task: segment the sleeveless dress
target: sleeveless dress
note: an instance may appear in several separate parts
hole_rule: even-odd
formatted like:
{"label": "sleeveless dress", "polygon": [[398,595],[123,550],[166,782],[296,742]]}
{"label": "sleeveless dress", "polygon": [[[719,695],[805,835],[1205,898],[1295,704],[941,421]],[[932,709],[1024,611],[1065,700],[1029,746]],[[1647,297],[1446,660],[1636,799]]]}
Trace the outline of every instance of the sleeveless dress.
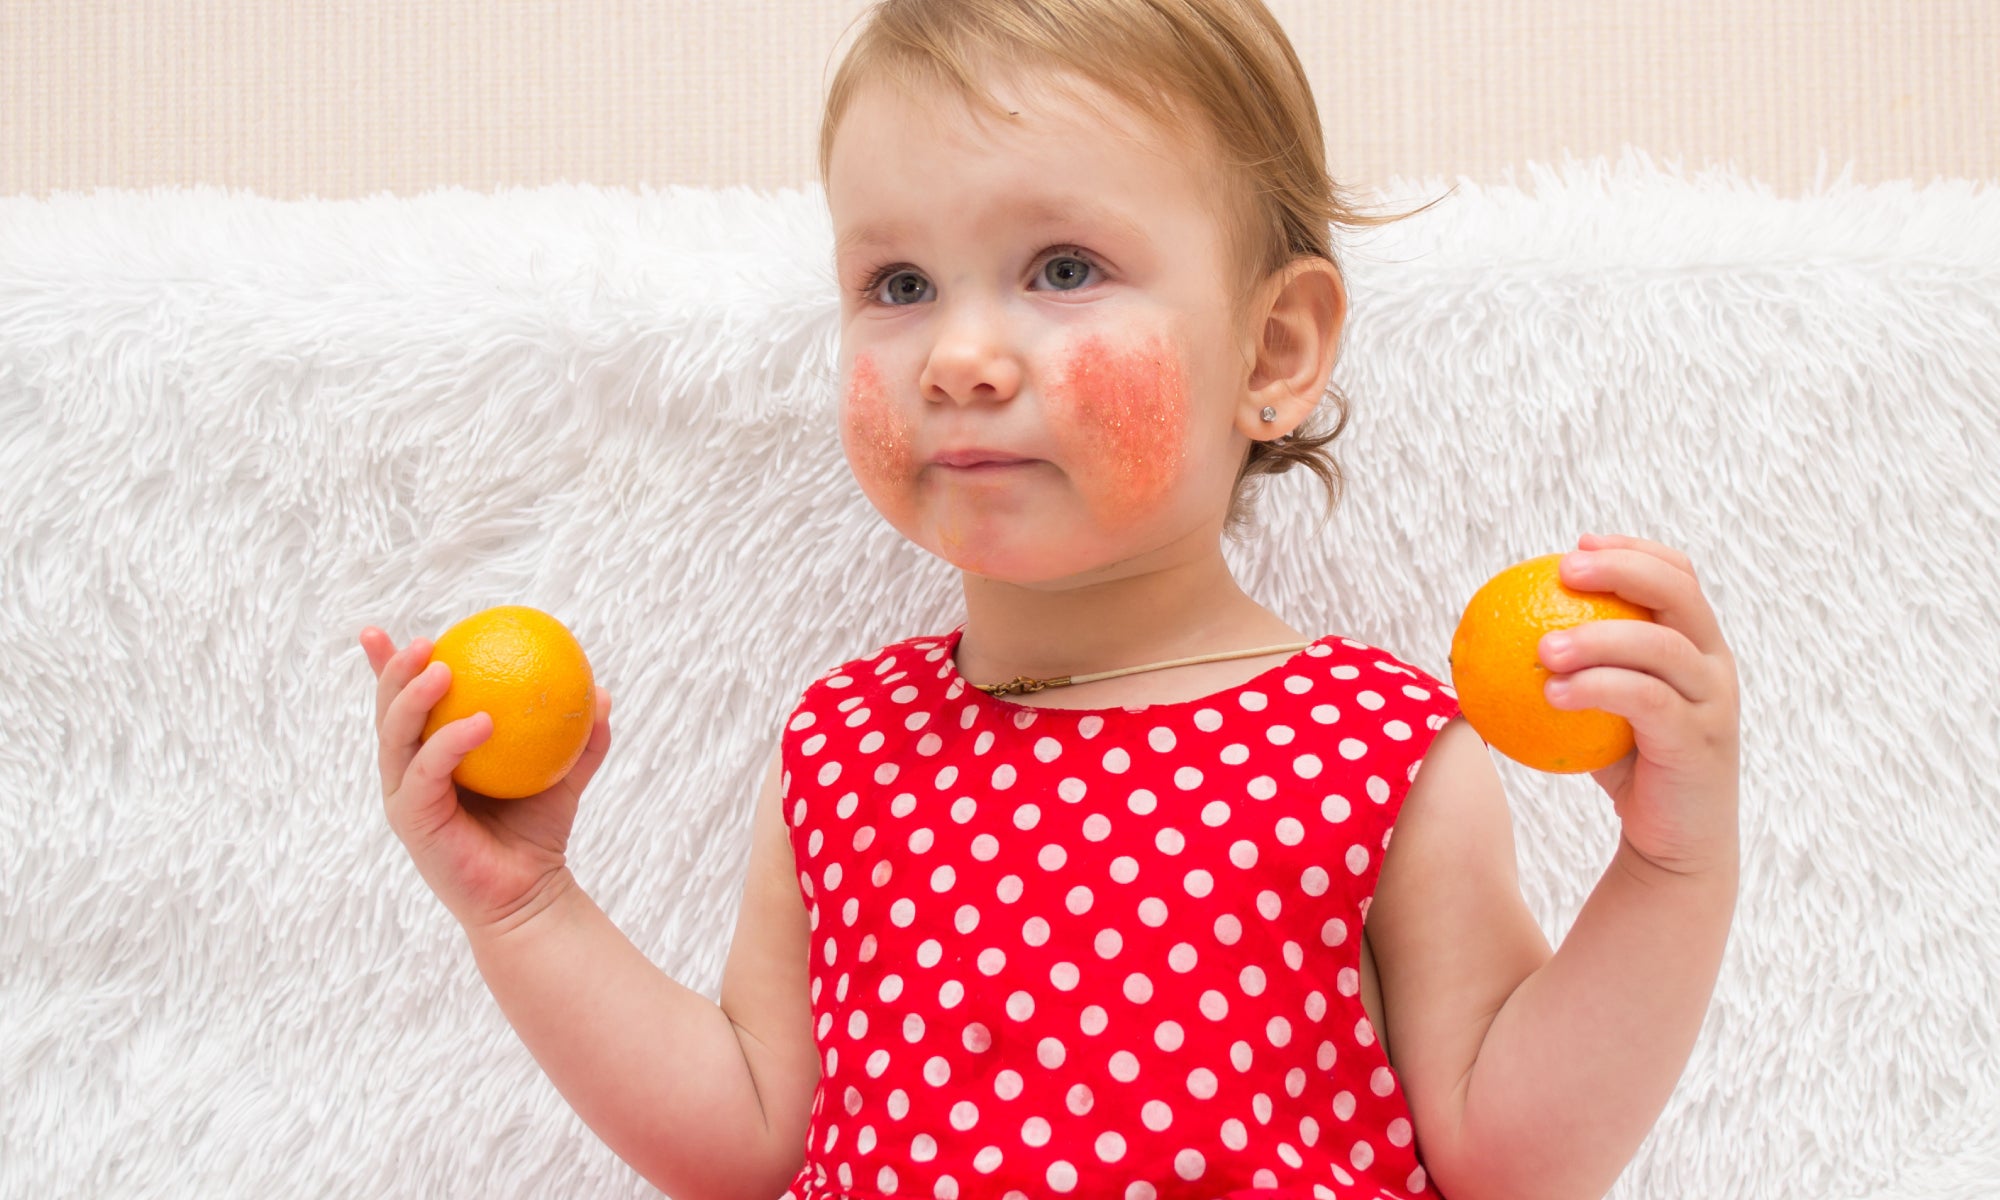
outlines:
{"label": "sleeveless dress", "polygon": [[1241,685],[1184,702],[1097,709],[1031,707],[973,689],[954,666],[962,629],[904,640],[829,670],[806,687],[781,736],[784,812],[810,926],[810,997],[822,1075],[810,1116],[805,1159],[788,1199],[1104,1197],[1127,1200],[1394,1200],[1434,1196],[1414,1142],[1409,1107],[1359,997],[1359,939],[1399,807],[1434,735],[1458,710],[1455,694],[1432,676],[1371,646],[1331,634]]}

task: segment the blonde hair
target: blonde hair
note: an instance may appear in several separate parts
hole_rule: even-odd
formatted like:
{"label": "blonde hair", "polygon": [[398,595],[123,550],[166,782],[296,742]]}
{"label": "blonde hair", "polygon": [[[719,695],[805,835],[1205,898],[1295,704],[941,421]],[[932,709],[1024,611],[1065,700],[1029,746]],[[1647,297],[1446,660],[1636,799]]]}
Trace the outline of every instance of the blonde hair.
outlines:
{"label": "blonde hair", "polygon": [[[1232,283],[1231,318],[1240,322],[1259,287],[1294,258],[1310,255],[1338,266],[1330,226],[1373,227],[1413,216],[1435,203],[1395,216],[1363,214],[1327,172],[1322,129],[1308,80],[1288,38],[1260,0],[883,0],[863,14],[865,23],[831,80],[820,129],[819,172],[824,187],[839,122],[860,86],[877,78],[916,93],[943,84],[998,120],[1007,115],[981,82],[989,70],[1035,74],[1069,71],[1153,118],[1166,131],[1208,146],[1227,181],[1216,215],[1239,271]],[[1328,381],[1329,405],[1319,405],[1289,437],[1252,443],[1234,482],[1223,533],[1241,541],[1263,478],[1300,466],[1317,474],[1326,488],[1329,517],[1342,491],[1343,475],[1330,447],[1348,425],[1350,400]]]}

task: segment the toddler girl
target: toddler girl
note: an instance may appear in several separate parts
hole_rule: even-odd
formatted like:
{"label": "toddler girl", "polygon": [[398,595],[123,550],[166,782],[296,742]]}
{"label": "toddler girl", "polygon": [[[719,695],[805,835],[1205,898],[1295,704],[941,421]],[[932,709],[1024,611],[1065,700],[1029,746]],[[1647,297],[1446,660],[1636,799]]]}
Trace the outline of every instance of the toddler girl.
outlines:
{"label": "toddler girl", "polygon": [[421,638],[400,649],[370,628],[386,810],[424,878],[463,926],[499,1005],[568,1102],[633,1167],[672,1197],[1188,1197],[1600,1197],[1658,1116],[1690,1052],[1716,975],[1736,892],[1736,687],[1733,663],[1685,556],[1634,537],[1583,538],[1562,578],[1648,606],[1658,622],[1595,622],[1540,647],[1557,704],[1617,711],[1635,724],[1637,752],[1597,775],[1623,823],[1610,867],[1554,954],[1518,894],[1507,806],[1494,765],[1439,679],[1361,640],[1297,630],[1238,588],[1221,556],[1255,476],[1302,464],[1338,487],[1319,417],[1347,308],[1328,226],[1371,223],[1337,202],[1309,89],[1287,40],[1258,0],[889,0],[874,11],[831,86],[820,150],[842,298],[840,434],[860,490],[894,527],[961,571],[967,616],[949,631],[905,638],[820,673],[779,730],[755,809],[746,889],[717,1004],[664,976],[580,890],[563,857],[578,798],[610,746],[607,696],[584,758],[562,785],[529,800],[497,801],[454,789],[449,771],[491,728],[478,716],[418,735],[448,679]]}

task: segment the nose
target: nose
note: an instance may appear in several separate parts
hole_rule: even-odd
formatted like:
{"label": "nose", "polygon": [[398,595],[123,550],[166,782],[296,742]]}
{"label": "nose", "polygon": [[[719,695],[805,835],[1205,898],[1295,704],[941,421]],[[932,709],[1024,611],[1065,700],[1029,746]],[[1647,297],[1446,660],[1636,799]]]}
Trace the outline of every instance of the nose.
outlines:
{"label": "nose", "polygon": [[1005,322],[992,306],[974,303],[957,305],[942,317],[918,384],[927,401],[951,400],[961,404],[1008,399],[1019,390],[1023,373],[1019,356],[1014,349]]}

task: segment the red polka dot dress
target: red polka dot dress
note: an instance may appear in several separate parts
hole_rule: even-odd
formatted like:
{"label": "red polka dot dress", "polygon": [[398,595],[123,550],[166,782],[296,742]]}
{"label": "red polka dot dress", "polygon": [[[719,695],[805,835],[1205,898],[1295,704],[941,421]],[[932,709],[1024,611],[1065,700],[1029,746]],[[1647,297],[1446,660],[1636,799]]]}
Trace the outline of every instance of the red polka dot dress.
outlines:
{"label": "red polka dot dress", "polygon": [[954,653],[963,629],[894,643],[829,671],[807,686],[782,735],[783,806],[810,925],[810,997],[822,1073],[792,1200],[881,1197],[1022,1199],[1055,1195],[1132,1200],[1371,1200],[1431,1197],[1402,1088],[1376,1038],[1359,995],[1359,937],[1398,809],[1432,737],[1459,709],[1449,687],[1378,649],[1331,634],[1244,684],[1186,702],[1103,709],[1035,708],[978,691],[957,673]]}

